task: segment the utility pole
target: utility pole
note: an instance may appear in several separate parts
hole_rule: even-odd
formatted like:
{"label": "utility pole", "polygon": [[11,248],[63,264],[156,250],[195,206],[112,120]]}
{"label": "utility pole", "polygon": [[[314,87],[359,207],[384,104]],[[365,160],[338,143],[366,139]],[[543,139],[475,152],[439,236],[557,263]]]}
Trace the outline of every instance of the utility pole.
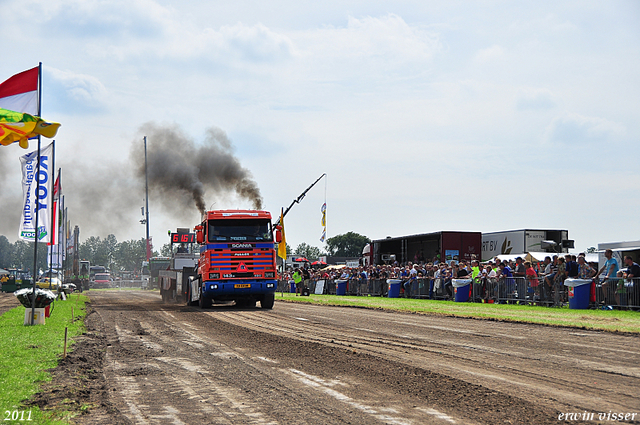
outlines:
{"label": "utility pole", "polygon": [[146,218],[145,216],[146,228],[146,251],[147,263],[150,259],[151,253],[150,241],[149,236],[149,214],[148,191],[148,183],[147,160],[147,139],[145,135],[144,138],[145,163],[145,206],[145,210]]}

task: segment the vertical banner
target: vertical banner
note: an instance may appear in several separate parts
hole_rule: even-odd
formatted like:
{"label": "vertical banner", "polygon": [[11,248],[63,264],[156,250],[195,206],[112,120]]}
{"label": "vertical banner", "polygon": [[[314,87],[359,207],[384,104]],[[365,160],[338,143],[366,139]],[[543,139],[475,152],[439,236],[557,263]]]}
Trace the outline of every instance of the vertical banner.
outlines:
{"label": "vertical banner", "polygon": [[[50,166],[53,152],[53,143],[41,151],[40,160],[40,169],[37,177],[36,174],[38,160],[36,151],[27,154],[20,157],[22,171],[23,197],[24,201],[19,233],[19,239],[34,242],[37,234],[37,240],[41,242],[50,242],[51,238],[51,217],[50,192],[52,189],[52,175],[53,171]],[[35,214],[39,214],[38,220],[39,228],[35,230]],[[39,193],[36,193],[37,189],[37,184],[36,177],[40,183]]]}
{"label": "vertical banner", "polygon": [[63,248],[61,244],[54,245],[48,245],[48,267],[54,269],[58,269],[62,268],[63,258]]}
{"label": "vertical banner", "polygon": [[59,230],[59,206],[61,186],[60,185],[60,170],[53,186],[53,197],[52,220],[51,222],[53,226],[51,229],[51,239],[48,245],[54,245],[58,244],[60,240],[58,236]]}

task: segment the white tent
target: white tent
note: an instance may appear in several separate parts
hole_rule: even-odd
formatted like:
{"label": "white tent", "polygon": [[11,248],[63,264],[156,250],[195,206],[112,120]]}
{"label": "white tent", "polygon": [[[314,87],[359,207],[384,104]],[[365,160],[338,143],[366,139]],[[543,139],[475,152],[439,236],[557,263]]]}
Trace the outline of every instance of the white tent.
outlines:
{"label": "white tent", "polygon": [[3,269],[0,268],[0,275],[6,275],[10,274],[7,270]]}

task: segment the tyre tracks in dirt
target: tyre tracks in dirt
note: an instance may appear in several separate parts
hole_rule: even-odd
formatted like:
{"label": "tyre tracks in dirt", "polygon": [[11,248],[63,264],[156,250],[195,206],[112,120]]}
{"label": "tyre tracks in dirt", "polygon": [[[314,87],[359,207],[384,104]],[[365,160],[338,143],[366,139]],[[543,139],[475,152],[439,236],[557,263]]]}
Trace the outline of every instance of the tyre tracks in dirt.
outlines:
{"label": "tyre tracks in dirt", "polygon": [[640,406],[640,338],[633,336],[522,324],[392,313],[358,309],[355,311],[339,307],[330,309],[307,305],[278,303],[278,315],[286,314],[290,320],[278,320],[275,324],[272,318],[247,312],[212,313],[220,320],[261,331],[273,332],[293,338],[360,350],[369,354],[441,373],[509,394],[516,394],[534,403],[549,404],[561,411],[633,411]]}
{"label": "tyre tracks in dirt", "polygon": [[[314,424],[373,423],[377,422],[399,424],[424,423],[424,416],[432,423],[462,423],[432,407],[409,405],[403,402],[388,402],[398,394],[386,394],[358,383],[354,384],[340,378],[319,376],[304,370],[304,364],[290,358],[293,350],[297,356],[310,358],[310,353],[301,351],[299,347],[288,345],[286,340],[270,341],[281,351],[259,350],[243,345],[248,338],[259,344],[263,334],[245,330],[210,317],[205,312],[192,308],[161,304],[153,295],[145,294],[106,292],[91,297],[93,306],[102,319],[106,336],[105,377],[111,390],[109,394],[112,404],[133,423],[187,423],[256,424],[305,423]],[[89,415],[81,419],[81,423],[95,423]],[[256,314],[268,312],[255,310]]]}
{"label": "tyre tracks in dirt", "polygon": [[[391,424],[452,423],[556,423],[559,411],[638,408],[638,380],[636,365],[640,359],[637,338],[608,334],[603,341],[600,333],[515,324],[285,303],[277,302],[273,311],[217,306],[207,310],[162,303],[157,293],[138,291],[89,292],[94,310],[101,320],[100,330],[105,340],[104,374],[109,402],[119,413],[117,422],[109,422],[110,416],[90,413],[77,419],[77,423],[204,424],[302,424],[387,423]],[[602,352],[603,342],[617,344]],[[621,357],[629,361],[627,368]]]}

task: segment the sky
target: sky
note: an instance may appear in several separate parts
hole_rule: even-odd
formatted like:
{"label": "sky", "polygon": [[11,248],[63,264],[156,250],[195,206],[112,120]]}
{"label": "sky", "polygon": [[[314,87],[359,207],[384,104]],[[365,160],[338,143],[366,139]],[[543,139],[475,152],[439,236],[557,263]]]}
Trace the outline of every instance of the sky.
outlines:
{"label": "sky", "polygon": [[[163,134],[180,134],[175,146],[196,154],[214,132],[259,189],[264,208],[276,216],[323,173],[327,174],[285,218],[286,238],[293,249],[302,242],[322,248],[321,205],[327,202],[327,238],[351,231],[376,239],[447,230],[491,232],[516,229],[567,229],[578,251],[604,242],[640,240],[640,177],[638,162],[640,155],[640,3],[636,1],[330,1],[288,1],[104,0],[0,0],[4,18],[0,30],[6,53],[0,64],[0,81],[43,62],[42,117],[63,124],[56,137],[56,168],[62,168],[63,192],[72,225],[80,225],[81,237],[115,235],[119,241],[145,237],[140,208],[144,205],[144,186],[137,173],[143,160],[143,136],[147,136],[149,154]],[[197,225],[201,216],[188,196],[175,196],[150,188],[150,231],[156,250],[169,241],[167,230]],[[17,238],[22,194],[19,157],[27,152],[14,145],[0,148],[0,232],[13,241]],[[207,208],[251,208],[252,203],[232,190],[205,186]]]}

